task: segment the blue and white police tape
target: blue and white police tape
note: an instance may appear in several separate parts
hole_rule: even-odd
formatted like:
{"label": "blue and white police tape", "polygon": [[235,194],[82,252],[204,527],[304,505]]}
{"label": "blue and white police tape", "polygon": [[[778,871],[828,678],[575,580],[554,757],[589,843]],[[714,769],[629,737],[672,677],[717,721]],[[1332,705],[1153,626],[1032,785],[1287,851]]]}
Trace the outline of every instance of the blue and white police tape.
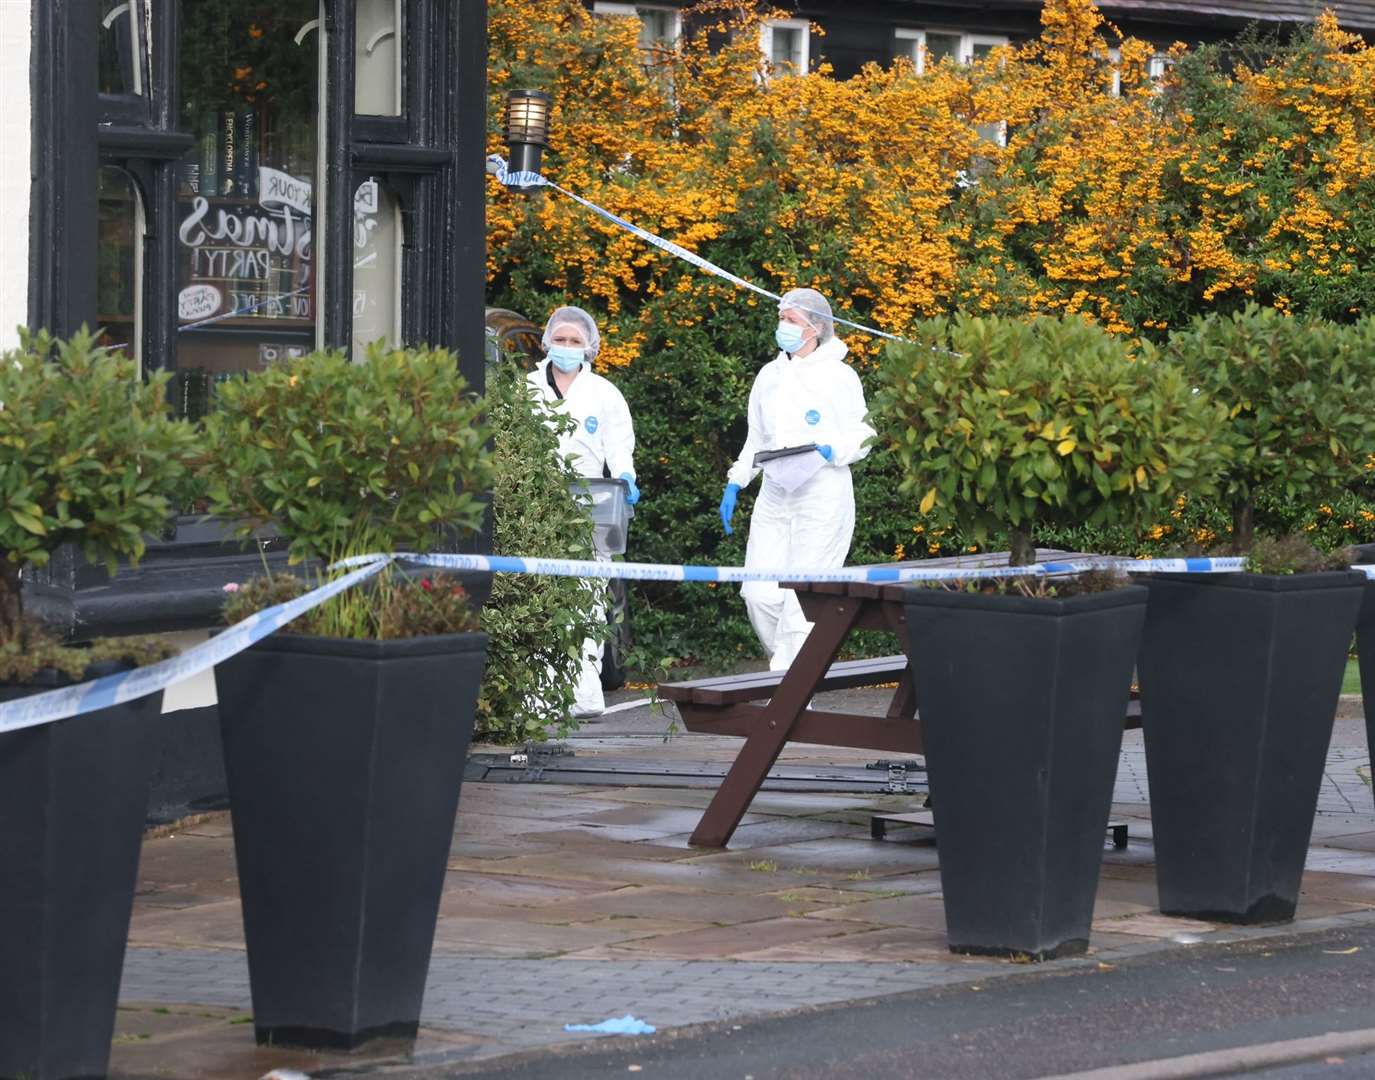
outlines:
{"label": "blue and white police tape", "polygon": [[155,693],[213,667],[263,639],[296,617],[379,572],[390,561],[385,556],[376,556],[360,568],[288,602],[257,612],[207,641],[163,662],[0,704],[0,735],[95,711]]}
{"label": "blue and white police tape", "polygon": [[[721,278],[739,287],[776,301],[781,301],[781,296],[736,275],[669,240],[663,238],[560,186],[536,171],[511,172],[505,159],[497,155],[492,155],[487,158],[488,170],[503,186],[522,188],[544,186],[555,190],[644,241],[710,274]],[[832,315],[833,322],[888,340],[903,341],[901,337],[870,326]],[[824,317],[827,313],[802,309]]]}
{"label": "blue and white police tape", "polygon": [[[1114,568],[1133,573],[1226,573],[1244,571],[1245,558],[1138,559],[1104,557],[1047,562],[1023,566],[976,565],[930,568],[915,566],[874,566],[813,570],[655,564],[460,554],[361,555],[334,564],[330,569],[350,572],[291,601],[260,611],[177,657],[152,665],[0,704],[0,735],[79,715],[152,694],[209,669],[253,645],[319,604],[376,574],[393,561],[455,571],[526,574],[581,578],[716,583],[740,583],[750,581],[893,584],[897,583],[1025,576],[1058,576],[1094,569]],[[1375,581],[1375,565],[1354,567]]]}
{"label": "blue and white police tape", "polygon": [[[929,568],[917,566],[868,566],[825,569],[770,568],[659,564],[468,554],[422,554],[399,553],[395,557],[404,563],[456,571],[522,574],[600,579],[678,582],[739,583],[754,581],[847,583],[858,582],[882,584],[1022,576],[1066,575],[1093,569],[1115,568],[1129,572],[1220,573],[1244,570],[1244,557],[1140,560],[1106,557],[1040,563],[1017,567],[981,565]],[[379,555],[362,555],[334,563],[334,570],[353,567],[378,559]]]}

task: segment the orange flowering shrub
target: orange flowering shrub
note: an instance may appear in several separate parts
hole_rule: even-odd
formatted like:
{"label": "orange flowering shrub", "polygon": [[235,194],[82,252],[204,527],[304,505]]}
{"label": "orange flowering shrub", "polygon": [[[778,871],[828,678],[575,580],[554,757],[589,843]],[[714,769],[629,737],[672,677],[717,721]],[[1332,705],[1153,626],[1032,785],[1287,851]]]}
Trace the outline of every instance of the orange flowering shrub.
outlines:
{"label": "orange flowering shrub", "polygon": [[[541,86],[555,97],[548,175],[595,202],[777,290],[810,284],[882,327],[897,332],[920,318],[951,310],[1085,313],[1122,333],[1161,330],[1211,306],[1241,306],[1248,298],[1340,316],[1361,308],[1369,287],[1358,255],[1375,173],[1375,53],[1323,16],[1311,37],[1262,57],[1253,67],[1214,48],[1174,52],[1175,68],[1161,88],[1145,76],[1151,46],[1119,35],[1088,0],[1049,0],[1041,38],[965,66],[944,62],[919,77],[905,60],[837,82],[824,69],[801,77],[771,76],[757,46],[759,18],[712,0],[689,16],[698,29],[673,50],[642,51],[635,19],[595,17],[574,0],[495,0],[491,6],[491,150],[501,152],[501,93],[513,86]],[[497,292],[557,292],[577,297],[612,320],[604,362],[615,368],[635,361],[660,314],[648,301],[674,291],[694,302],[698,316],[751,301],[557,196],[512,197],[491,182],[488,267]]]}
{"label": "orange flowering shrub", "polygon": [[[800,76],[770,71],[759,47],[760,12],[710,0],[686,13],[684,38],[673,49],[641,50],[636,19],[595,17],[578,0],[490,0],[489,150],[502,154],[502,95],[513,86],[545,89],[554,97],[545,173],[561,185],[775,292],[806,284],[830,297],[837,313],[898,333],[931,316],[958,311],[1007,315],[1081,313],[1122,335],[1160,337],[1207,310],[1237,310],[1249,302],[1342,320],[1373,310],[1375,275],[1365,255],[1375,224],[1375,50],[1340,31],[1330,15],[1288,44],[1172,49],[1173,67],[1162,80],[1148,77],[1152,46],[1120,36],[1088,0],[1046,0],[1040,37],[965,66],[943,60],[920,75],[904,60],[838,82],[824,69]],[[631,556],[668,562],[742,560],[742,539],[723,537],[714,513],[727,465],[742,441],[745,400],[754,371],[772,355],[773,305],[675,260],[556,193],[514,194],[488,182],[488,263],[492,300],[540,320],[560,301],[592,310],[604,332],[599,366],[621,386],[635,415],[644,501],[631,536]],[[891,560],[894,550],[951,554],[969,548],[969,537],[922,517],[901,497],[892,463],[873,455],[855,474],[860,514],[851,561]],[[635,616],[664,628],[723,627],[720,649],[754,648],[732,592],[644,587]],[[868,386],[881,340],[841,329]],[[1094,535],[1099,549],[1137,541]]]}

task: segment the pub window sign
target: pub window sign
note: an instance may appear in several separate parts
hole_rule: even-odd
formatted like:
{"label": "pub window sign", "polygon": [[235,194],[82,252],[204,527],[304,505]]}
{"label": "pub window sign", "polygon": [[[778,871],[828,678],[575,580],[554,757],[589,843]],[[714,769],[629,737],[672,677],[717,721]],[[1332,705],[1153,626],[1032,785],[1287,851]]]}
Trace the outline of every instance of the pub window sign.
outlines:
{"label": "pub window sign", "polygon": [[257,166],[255,177],[232,195],[191,195],[177,230],[184,266],[177,310],[182,322],[196,322],[225,314],[230,318],[288,320],[313,326],[314,312],[311,181],[270,166]]}

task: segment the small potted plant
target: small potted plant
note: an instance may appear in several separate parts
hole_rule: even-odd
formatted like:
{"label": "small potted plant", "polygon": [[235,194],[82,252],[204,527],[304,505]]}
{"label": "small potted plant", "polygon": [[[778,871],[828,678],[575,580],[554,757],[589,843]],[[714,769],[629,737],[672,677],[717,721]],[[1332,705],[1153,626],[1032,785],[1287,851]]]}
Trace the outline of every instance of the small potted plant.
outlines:
{"label": "small potted plant", "polygon": [[[1114,575],[1094,575],[1072,581],[969,583],[959,588],[910,587],[905,605],[909,649],[936,820],[949,942],[952,951],[1042,959],[1085,951],[1132,675],[1145,610],[1146,590]],[[1218,412],[1148,348],[1134,359],[1123,341],[1080,319],[961,318],[924,322],[911,343],[888,347],[875,412],[923,514],[939,508],[976,540],[1009,534],[1013,566],[1033,562],[1037,529],[1072,524],[1142,524],[1183,490],[1203,490],[1222,462],[1210,438]]]}
{"label": "small potted plant", "polygon": [[1268,495],[1319,501],[1355,477],[1375,443],[1375,334],[1369,322],[1353,327],[1293,318],[1253,306],[1231,316],[1208,316],[1171,336],[1165,351],[1192,382],[1226,410],[1216,437],[1231,448],[1231,459],[1220,484],[1233,509],[1232,552],[1250,554],[1249,573],[1217,575],[1153,575],[1147,582],[1151,595],[1139,672],[1161,911],[1244,923],[1288,920],[1294,913],[1343,672],[1362,594],[1361,575],[1335,569],[1304,542],[1255,539],[1256,501]]}
{"label": "small potted plant", "polygon": [[[0,1076],[51,1078],[105,1075],[152,773],[155,766],[161,695],[153,695],[69,719],[0,734],[0,1000]],[[0,356],[0,703],[166,658],[169,650],[148,639],[108,640],[81,649],[64,646],[24,618],[21,572],[43,565],[61,544],[77,543],[88,558],[114,568],[118,559],[138,560],[148,535],[160,534],[173,510],[168,498],[187,469],[192,431],[169,417],[164,374],[141,379],[136,364],[82,331],[63,343],[42,334],[22,336],[20,348]]]}
{"label": "small potted plant", "polygon": [[[388,570],[378,580],[340,595],[217,669],[222,732],[257,1036],[262,1043],[352,1047],[371,1037],[415,1035],[486,648],[454,580]],[[440,349],[374,350],[359,364],[333,352],[317,353],[226,386],[206,429],[213,470],[210,499],[215,514],[241,521],[245,533],[269,523],[288,541],[291,556],[317,577],[337,558],[368,552],[421,551],[478,527],[489,470],[481,402],[466,394],[455,356]],[[231,592],[230,620],[304,590],[298,578],[280,575]]]}

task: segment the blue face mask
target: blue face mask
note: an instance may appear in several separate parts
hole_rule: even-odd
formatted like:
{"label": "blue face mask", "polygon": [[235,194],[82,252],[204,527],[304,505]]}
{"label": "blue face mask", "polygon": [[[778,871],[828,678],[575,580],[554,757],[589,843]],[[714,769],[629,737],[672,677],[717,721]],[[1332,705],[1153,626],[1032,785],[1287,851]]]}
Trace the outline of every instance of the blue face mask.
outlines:
{"label": "blue face mask", "polygon": [[578,346],[561,345],[555,344],[548,347],[547,354],[550,360],[559,371],[567,373],[575,370],[581,366],[585,358],[585,348]]}
{"label": "blue face mask", "polygon": [[790,354],[794,353],[803,346],[804,338],[804,333],[802,328],[792,322],[780,322],[776,331],[776,340],[779,348]]}

